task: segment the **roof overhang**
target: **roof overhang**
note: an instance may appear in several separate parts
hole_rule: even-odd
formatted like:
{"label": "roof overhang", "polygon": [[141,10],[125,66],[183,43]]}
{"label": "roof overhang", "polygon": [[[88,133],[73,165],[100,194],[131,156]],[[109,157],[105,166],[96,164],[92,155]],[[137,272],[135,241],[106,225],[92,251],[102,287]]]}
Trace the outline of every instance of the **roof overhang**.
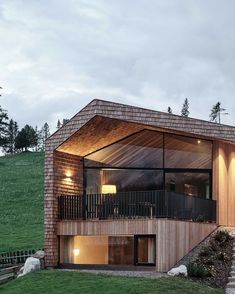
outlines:
{"label": "roof overhang", "polygon": [[213,138],[196,134],[188,133],[176,130],[171,129],[161,128],[154,126],[144,124],[136,123],[131,122],[119,119],[96,115],[92,118],[85,124],[76,132],[60,145],[56,150],[62,152],[79,156],[85,156],[95,151],[115,142],[124,138],[129,135],[140,131],[145,129],[177,134],[192,137],[210,140],[216,140]]}

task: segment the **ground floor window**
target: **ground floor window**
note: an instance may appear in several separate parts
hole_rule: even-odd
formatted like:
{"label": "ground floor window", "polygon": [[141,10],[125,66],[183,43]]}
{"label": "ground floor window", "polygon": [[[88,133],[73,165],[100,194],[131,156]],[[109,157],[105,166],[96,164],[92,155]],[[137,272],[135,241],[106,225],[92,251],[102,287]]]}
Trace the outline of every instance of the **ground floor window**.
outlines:
{"label": "ground floor window", "polygon": [[85,265],[93,264],[94,265],[155,265],[156,253],[156,241],[155,235],[140,235],[136,236],[132,235],[126,236],[60,236],[60,263],[65,263]]}

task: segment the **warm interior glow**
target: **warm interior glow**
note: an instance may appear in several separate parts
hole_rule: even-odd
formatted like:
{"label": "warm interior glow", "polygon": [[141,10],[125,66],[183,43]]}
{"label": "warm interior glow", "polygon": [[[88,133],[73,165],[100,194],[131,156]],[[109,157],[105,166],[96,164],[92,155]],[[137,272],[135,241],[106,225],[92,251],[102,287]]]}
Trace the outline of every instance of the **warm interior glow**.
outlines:
{"label": "warm interior glow", "polygon": [[69,170],[68,169],[65,173],[66,177],[68,178],[72,177],[72,172]]}
{"label": "warm interior glow", "polygon": [[198,140],[197,143],[200,144],[201,142],[201,140]]}
{"label": "warm interior glow", "polygon": [[101,190],[102,194],[109,194],[116,193],[116,185],[102,185],[102,192]]}
{"label": "warm interior glow", "polygon": [[72,182],[72,172],[70,170],[66,170],[65,172],[65,176],[64,181],[67,182]]}
{"label": "warm interior glow", "polygon": [[76,248],[73,250],[73,252],[75,256],[79,256],[80,252],[80,249]]}

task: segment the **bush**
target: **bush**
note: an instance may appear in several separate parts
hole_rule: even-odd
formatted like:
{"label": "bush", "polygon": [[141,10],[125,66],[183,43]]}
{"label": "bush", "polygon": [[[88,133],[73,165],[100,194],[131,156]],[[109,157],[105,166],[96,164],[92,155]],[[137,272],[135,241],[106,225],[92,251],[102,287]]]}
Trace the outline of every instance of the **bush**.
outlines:
{"label": "bush", "polygon": [[214,240],[218,242],[221,245],[219,246],[223,246],[233,238],[229,235],[229,232],[225,230],[220,230],[222,231],[217,231],[214,235]]}
{"label": "bush", "polygon": [[224,252],[219,252],[217,255],[217,259],[221,261],[229,261],[230,260],[230,256]]}
{"label": "bush", "polygon": [[190,262],[187,267],[188,273],[188,274],[190,277],[203,278],[209,275],[208,274],[208,273],[206,269],[201,265],[196,263]]}
{"label": "bush", "polygon": [[199,256],[202,257],[206,257],[210,256],[212,252],[211,251],[210,247],[208,246],[204,246],[199,253]]}

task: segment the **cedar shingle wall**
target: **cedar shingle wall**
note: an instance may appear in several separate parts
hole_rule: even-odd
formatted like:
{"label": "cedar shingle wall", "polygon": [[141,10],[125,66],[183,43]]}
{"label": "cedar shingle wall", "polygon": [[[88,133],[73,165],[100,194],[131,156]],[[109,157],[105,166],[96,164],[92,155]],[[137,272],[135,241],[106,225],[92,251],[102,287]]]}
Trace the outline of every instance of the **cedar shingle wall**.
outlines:
{"label": "cedar shingle wall", "polygon": [[[58,217],[58,201],[57,197],[63,194],[68,195],[79,194],[83,192],[83,163],[82,158],[77,156],[66,154],[61,152],[55,151],[52,157],[47,158],[46,163],[46,167],[45,174],[46,172],[45,201],[44,205],[45,223],[45,241],[46,263],[47,266],[56,266],[58,262],[58,240],[56,232],[57,221]],[[54,176],[51,172],[51,167],[54,166]]]}
{"label": "cedar shingle wall", "polygon": [[[169,114],[125,105],[99,100],[94,100],[89,104],[76,115],[63,127],[48,139],[46,143],[45,162],[45,238],[46,264],[49,266],[56,266],[58,259],[58,253],[56,232],[57,212],[57,194],[65,188],[58,187],[56,182],[59,178],[54,178],[53,171],[56,170],[55,164],[53,156],[55,149],[78,130],[93,117],[97,115],[144,124],[161,128],[167,128],[180,131],[207,136],[218,139],[230,140],[235,141],[235,128],[228,126],[187,118]],[[67,191],[71,191],[71,187],[69,187]]]}

